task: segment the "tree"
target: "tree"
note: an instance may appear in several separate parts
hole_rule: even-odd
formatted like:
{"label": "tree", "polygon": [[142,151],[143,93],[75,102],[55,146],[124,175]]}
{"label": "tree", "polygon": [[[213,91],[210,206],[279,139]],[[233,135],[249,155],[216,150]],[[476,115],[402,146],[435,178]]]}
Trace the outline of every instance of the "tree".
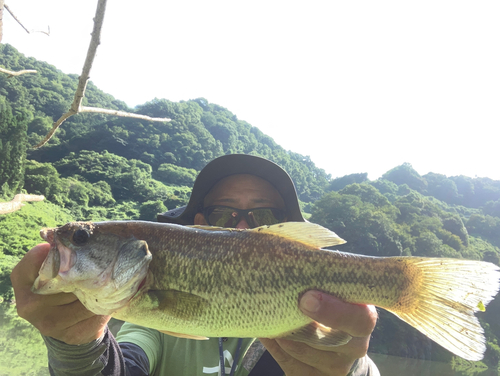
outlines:
{"label": "tree", "polygon": [[[396,223],[379,208],[368,202],[364,202],[360,197],[353,195],[333,192],[329,192],[314,204],[310,220],[334,231],[348,243],[342,246],[343,251],[374,256],[400,256],[403,250]],[[360,185],[355,184],[347,187]]]}
{"label": "tree", "polygon": [[363,202],[367,202],[372,204],[377,207],[387,206],[390,205],[388,199],[372,186],[367,184],[352,184],[347,186],[340,191],[341,194],[350,194],[355,195],[361,198]]}
{"label": "tree", "polygon": [[156,217],[158,213],[166,212],[167,208],[161,200],[157,200],[155,201],[147,201],[142,204],[140,208],[140,219],[143,220],[152,221],[156,221]]}
{"label": "tree", "polygon": [[427,190],[427,184],[425,180],[419,175],[417,171],[413,169],[412,165],[409,163],[405,163],[401,165],[392,169],[383,175],[382,178],[393,182],[398,185],[406,184],[412,189],[418,192],[423,193]]}
{"label": "tree", "polygon": [[157,171],[153,176],[164,183],[169,184],[191,186],[193,185],[197,175],[197,171],[193,169],[189,169],[182,167],[177,166],[169,163],[165,163],[160,165]]}
{"label": "tree", "polygon": [[345,176],[331,180],[328,187],[328,190],[337,191],[339,191],[345,187],[351,184],[357,183],[360,184],[368,181],[367,175],[369,175],[366,173],[358,173],[354,174],[346,175]]}
{"label": "tree", "polygon": [[469,238],[467,230],[463,222],[458,215],[451,215],[448,217],[443,219],[443,228],[453,234],[459,237],[463,245],[467,247],[469,244]]}
{"label": "tree", "polygon": [[445,175],[430,172],[422,177],[426,180],[428,186],[427,190],[429,195],[433,196],[440,200],[451,204],[458,203],[459,194],[458,189],[456,183],[452,180],[447,178]]}
{"label": "tree", "polygon": [[12,193],[18,193],[23,186],[24,182],[24,173],[26,156],[27,140],[27,123],[28,119],[31,114],[26,111],[21,109],[13,111],[5,97],[0,96],[0,187],[5,187],[6,191]]}
{"label": "tree", "polygon": [[487,201],[483,208],[483,212],[488,215],[498,217],[500,218],[500,200],[496,200],[498,201]]}

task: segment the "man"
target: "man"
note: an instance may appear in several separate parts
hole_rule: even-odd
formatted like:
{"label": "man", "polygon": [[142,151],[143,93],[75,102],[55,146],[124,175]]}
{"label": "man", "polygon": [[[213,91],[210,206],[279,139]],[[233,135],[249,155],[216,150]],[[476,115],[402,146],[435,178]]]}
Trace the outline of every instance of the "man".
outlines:
{"label": "man", "polygon": [[[35,295],[30,290],[49,247],[45,244],[33,248],[14,269],[11,277],[15,292],[19,315],[32,323],[44,336],[49,351],[49,365],[53,374],[93,374],[114,375],[123,374],[138,375],[149,374],[166,375],[216,375],[223,370],[226,374],[245,375],[300,375],[378,375],[376,368],[366,355],[370,336],[377,318],[375,307],[346,304],[324,293],[312,291],[303,295],[299,307],[306,315],[323,324],[349,333],[353,338],[347,345],[325,349],[316,349],[299,342],[265,339],[260,340],[272,356],[262,353],[262,346],[250,339],[212,339],[204,341],[168,336],[153,330],[125,323],[117,337],[119,345],[107,329],[108,316],[96,316],[85,309],[73,294]],[[296,192],[290,177],[276,164],[261,158],[245,155],[227,155],[212,161],[200,173],[195,183],[189,203],[186,207],[167,212],[158,216],[159,221],[182,224],[215,225],[227,227],[248,228],[287,221],[304,221],[299,208]]]}

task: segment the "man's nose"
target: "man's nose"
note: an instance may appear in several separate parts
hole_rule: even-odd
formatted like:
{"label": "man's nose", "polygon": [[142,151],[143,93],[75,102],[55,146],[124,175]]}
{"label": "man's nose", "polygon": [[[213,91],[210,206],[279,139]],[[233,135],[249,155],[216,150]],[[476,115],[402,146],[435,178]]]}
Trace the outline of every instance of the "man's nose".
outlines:
{"label": "man's nose", "polygon": [[249,229],[250,227],[245,218],[243,216],[240,221],[238,223],[235,228],[240,229]]}

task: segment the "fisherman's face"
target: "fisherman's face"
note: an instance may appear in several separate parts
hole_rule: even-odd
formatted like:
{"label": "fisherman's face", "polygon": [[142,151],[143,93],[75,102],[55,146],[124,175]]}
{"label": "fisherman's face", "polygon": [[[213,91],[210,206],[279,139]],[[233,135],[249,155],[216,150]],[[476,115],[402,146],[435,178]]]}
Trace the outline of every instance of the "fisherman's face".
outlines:
{"label": "fisherman's face", "polygon": [[[277,190],[267,181],[256,176],[247,174],[239,174],[230,176],[219,181],[206,196],[204,202],[204,207],[218,205],[231,207],[237,209],[248,209],[265,207],[285,210],[285,205],[283,200]],[[195,217],[195,225],[208,225],[202,213],[197,213]],[[251,228],[243,216],[235,227],[240,229]]]}

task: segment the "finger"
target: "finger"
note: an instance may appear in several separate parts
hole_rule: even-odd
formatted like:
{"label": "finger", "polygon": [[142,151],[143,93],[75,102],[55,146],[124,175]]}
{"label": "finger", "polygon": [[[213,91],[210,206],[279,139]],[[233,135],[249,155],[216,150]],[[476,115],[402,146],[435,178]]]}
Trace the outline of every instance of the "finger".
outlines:
{"label": "finger", "polygon": [[32,284],[38,275],[38,272],[50,249],[50,244],[46,243],[41,243],[34,247],[24,255],[24,256],[20,261],[13,269],[11,275],[11,280],[13,284],[20,285]]}
{"label": "finger", "polygon": [[370,305],[351,304],[342,301],[330,295],[317,291],[308,291],[302,297],[300,301],[300,308],[303,313],[324,325],[333,328],[344,331],[354,337],[364,337],[370,335],[374,328],[378,317],[375,307]]}
{"label": "finger", "polygon": [[13,270],[11,274],[11,279],[15,294],[16,306],[19,316],[24,318],[30,322],[44,335],[49,336],[70,344],[80,344],[87,343],[99,337],[103,332],[110,317],[97,315],[86,309],[76,296],[70,293],[62,293],[47,295],[34,294],[31,288],[46,257],[51,248],[49,244],[44,243],[36,246],[28,252]]}
{"label": "finger", "polygon": [[261,343],[262,343],[280,366],[287,376],[297,376],[308,375],[313,374],[314,368],[310,366],[299,361],[283,350],[276,340],[272,339],[260,338]]}
{"label": "finger", "polygon": [[103,334],[107,324],[110,320],[110,316],[94,315],[85,320],[77,323],[63,330],[51,332],[51,336],[71,345],[78,345],[90,342],[98,338]]}
{"label": "finger", "polygon": [[345,375],[348,373],[357,357],[348,354],[319,350],[313,348],[304,343],[281,339],[277,339],[276,341],[280,348],[292,358],[319,371],[323,374],[332,375]]}
{"label": "finger", "polygon": [[38,275],[38,273],[50,249],[49,243],[43,243],[36,246],[29,251],[13,269],[10,277],[16,296],[16,301],[28,306],[36,304],[42,299],[45,306],[57,306],[71,303],[77,299],[73,294],[67,293],[63,293],[51,295],[40,295],[31,293],[31,288]]}
{"label": "finger", "polygon": [[52,307],[41,312],[36,313],[37,318],[33,318],[34,324],[42,333],[51,331],[57,328],[61,330],[64,330],[71,327],[96,315],[90,311],[86,309],[80,301],[78,300],[62,306]]}

